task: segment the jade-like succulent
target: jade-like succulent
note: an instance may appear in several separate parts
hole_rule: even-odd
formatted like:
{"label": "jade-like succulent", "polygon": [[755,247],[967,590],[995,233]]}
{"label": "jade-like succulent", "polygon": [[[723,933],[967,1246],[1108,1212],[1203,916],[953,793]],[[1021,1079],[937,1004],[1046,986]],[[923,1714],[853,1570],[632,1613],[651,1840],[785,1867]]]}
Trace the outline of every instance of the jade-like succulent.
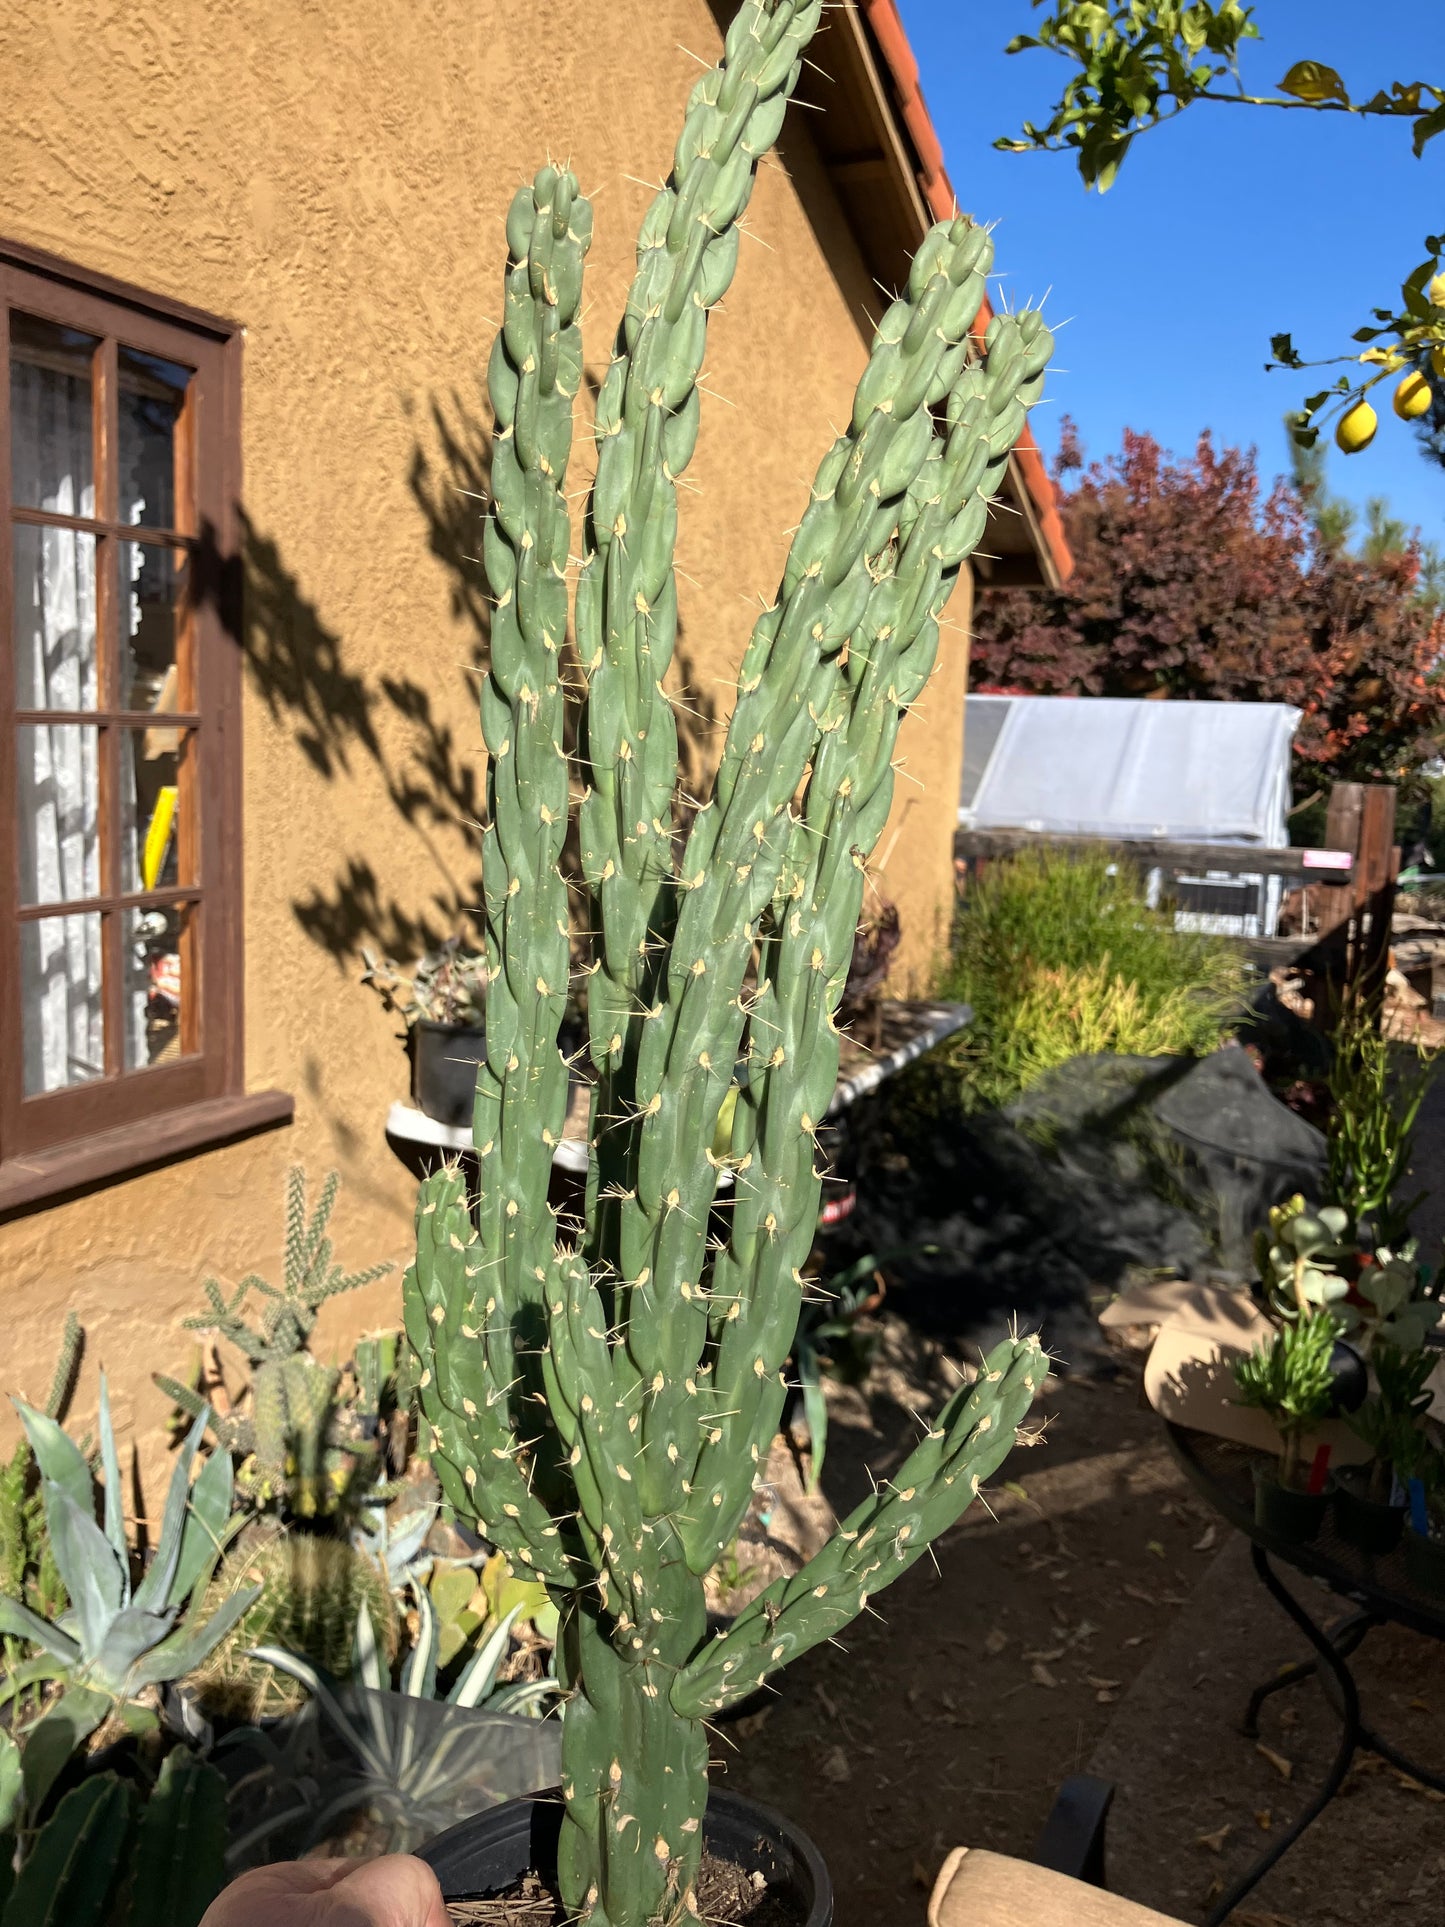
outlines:
{"label": "jade-like succulent", "polygon": [[[587,510],[573,621],[581,673],[579,842],[595,933],[586,997],[595,1088],[585,1229],[574,1239],[548,1207],[548,1179],[567,1104],[567,1069],[556,1045],[569,982],[567,895],[559,865],[573,797],[563,728],[571,539],[566,487],[582,353],[577,319],[593,216],[571,173],[546,167],[511,205],[504,318],[488,372],[497,435],[484,558],[495,605],[481,722],[489,751],[484,869],[488,1048],[473,1115],[478,1192],[452,1167],[422,1185],[404,1317],[419,1358],[423,1443],[452,1505],[551,1593],[560,1611],[559,1672],[566,1693],[560,1881],[567,1914],[596,1927],[643,1927],[693,1914],[707,1790],[707,1721],[797,1655],[837,1633],[953,1523],[1006,1454],[1048,1367],[1036,1339],[1004,1342],[938,1414],[912,1454],[799,1573],[770,1587],[717,1639],[706,1631],[703,1576],[735,1536],[777,1427],[820,1189],[815,1138],[838,1075],[835,1015],[852,952],[868,859],[890,811],[897,728],[934,668],[940,613],[981,533],[1052,347],[1037,313],[999,315],[974,336],[993,250],[987,232],[961,215],[933,227],[878,328],[847,426],[822,461],[773,602],[754,625],[713,790],[683,839],[676,824],[677,737],[667,686],[677,619],[673,556],[678,486],[699,434],[698,380],[711,310],[730,286],[756,167],[778,132],[823,0],[744,0],[728,29],[724,59],[694,86],[671,175],[643,220],[636,274],[596,410],[597,470]],[[710,1232],[722,1169],[733,1177],[726,1237]]]}

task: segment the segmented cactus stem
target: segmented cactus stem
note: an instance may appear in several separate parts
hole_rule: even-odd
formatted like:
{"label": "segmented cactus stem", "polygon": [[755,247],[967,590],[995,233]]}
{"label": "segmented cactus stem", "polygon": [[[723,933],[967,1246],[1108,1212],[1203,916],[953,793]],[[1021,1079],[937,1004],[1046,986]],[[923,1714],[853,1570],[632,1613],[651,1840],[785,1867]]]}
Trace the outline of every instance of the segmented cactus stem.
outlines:
{"label": "segmented cactus stem", "polygon": [[[571,175],[548,168],[512,204],[505,321],[489,367],[498,445],[484,557],[497,606],[482,710],[489,755],[485,873],[489,1045],[474,1112],[479,1185],[474,1222],[462,1170],[444,1167],[423,1183],[404,1305],[428,1452],[449,1501],[555,1597],[564,1688],[562,1892],[568,1911],[590,1927],[669,1927],[694,1911],[706,1785],[705,1720],[848,1622],[957,1518],[1006,1453],[1048,1366],[1034,1339],[1006,1342],[943,1411],[896,1475],[796,1577],[770,1588],[721,1641],[707,1638],[702,1577],[737,1528],[772,1439],[818,1202],[815,1137],[837,1080],[836,1014],[860,909],[867,860],[889,812],[898,727],[933,670],[940,614],[984,523],[1050,352],[1048,332],[1031,313],[994,319],[981,354],[971,336],[993,252],[987,234],[962,217],[934,227],[879,327],[848,426],[821,465],[775,601],[754,627],[712,796],[675,854],[676,735],[663,685],[675,637],[676,481],[693,453],[707,316],[733,277],[739,221],[822,11],[819,0],[745,0],[728,31],[724,61],[695,87],[671,177],[647,214],[619,344],[598,402],[598,469],[588,514],[574,626],[586,678],[580,846],[598,928],[587,996],[597,1082],[585,1236],[571,1248],[546,1201],[566,1095],[557,1037],[568,964],[565,894],[558,868],[569,803],[559,660],[567,613],[565,476],[581,359],[576,320],[591,217]],[[736,1187],[726,1245],[709,1249],[708,1220],[724,1163]],[[738,1081],[729,1150],[712,1150],[720,1108]]]}

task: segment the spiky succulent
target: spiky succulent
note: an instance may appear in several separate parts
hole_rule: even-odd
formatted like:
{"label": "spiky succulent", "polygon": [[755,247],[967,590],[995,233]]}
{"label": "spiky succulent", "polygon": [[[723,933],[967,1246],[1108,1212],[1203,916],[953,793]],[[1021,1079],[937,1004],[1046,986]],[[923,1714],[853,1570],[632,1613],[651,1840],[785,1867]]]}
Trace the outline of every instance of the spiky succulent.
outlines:
{"label": "spiky succulent", "polygon": [[[706,1635],[703,1576],[736,1534],[777,1424],[819,1200],[815,1136],[837,1081],[836,1015],[858,923],[866,862],[890,810],[897,727],[933,670],[941,611],[982,529],[1052,347],[1036,313],[997,317],[974,336],[993,250],[986,232],[961,216],[933,227],[878,329],[847,428],[822,461],[775,600],[754,626],[713,791],[683,841],[676,832],[677,732],[664,688],[677,624],[673,558],[677,484],[694,450],[707,317],[730,283],[757,163],[778,132],[823,0],[744,0],[728,30],[724,60],[695,85],[670,178],[645,216],[635,278],[597,410],[598,469],[588,508],[574,625],[584,678],[580,850],[598,932],[587,994],[595,1085],[586,1230],[574,1244],[547,1206],[548,1176],[566,1105],[566,1068],[556,1046],[570,969],[566,890],[558,867],[569,813],[562,655],[568,620],[566,474],[582,359],[577,317],[592,215],[571,175],[548,167],[512,204],[504,322],[489,365],[497,441],[484,557],[496,605],[482,710],[490,817],[484,847],[488,1057],[477,1082],[475,1215],[460,1172],[442,1169],[423,1184],[405,1303],[430,1454],[449,1500],[556,1599],[565,1711],[560,1879],[567,1912],[598,1927],[645,1927],[693,1912],[707,1790],[705,1720],[849,1621],[958,1517],[1007,1452],[1048,1365],[1035,1339],[1003,1343],[938,1415],[906,1462],[798,1574],[767,1589],[719,1640]],[[708,1224],[723,1167],[734,1180],[727,1238],[714,1246]]]}
{"label": "spiky succulent", "polygon": [[88,1461],[58,1423],[18,1400],[14,1401],[36,1460],[49,1538],[70,1607],[51,1620],[0,1594],[0,1631],[38,1647],[40,1652],[0,1680],[0,1707],[42,1679],[60,1687],[60,1696],[28,1734],[25,1752],[27,1795],[38,1811],[43,1791],[73,1749],[113,1713],[154,1721],[137,1703],[146,1690],[180,1678],[205,1660],[250,1605],[255,1589],[239,1591],[206,1613],[203,1604],[208,1581],[232,1532],[232,1468],[224,1452],[210,1455],[192,1486],[190,1476],[207,1418],[199,1416],[177,1457],[152,1558],[143,1575],[133,1584],[133,1556],[124,1524],[121,1477],[105,1378],[102,1374],[98,1432],[104,1487],[98,1495]]}

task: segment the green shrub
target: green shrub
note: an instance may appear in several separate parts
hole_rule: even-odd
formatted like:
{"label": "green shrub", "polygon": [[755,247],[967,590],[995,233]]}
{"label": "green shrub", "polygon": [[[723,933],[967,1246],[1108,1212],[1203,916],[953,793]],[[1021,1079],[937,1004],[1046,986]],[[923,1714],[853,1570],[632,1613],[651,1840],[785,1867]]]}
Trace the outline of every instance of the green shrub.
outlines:
{"label": "green shrub", "polygon": [[1078,856],[1033,849],[989,865],[970,889],[956,926],[953,951],[938,984],[938,995],[972,1004],[975,1020],[952,1054],[973,1107],[1000,1106],[1072,1056],[1102,1052],[1142,1055],[1200,1055],[1218,1046],[1241,1002],[1247,972],[1235,948],[1224,939],[1175,931],[1170,913],[1147,907],[1131,870],[1113,867],[1106,853]]}

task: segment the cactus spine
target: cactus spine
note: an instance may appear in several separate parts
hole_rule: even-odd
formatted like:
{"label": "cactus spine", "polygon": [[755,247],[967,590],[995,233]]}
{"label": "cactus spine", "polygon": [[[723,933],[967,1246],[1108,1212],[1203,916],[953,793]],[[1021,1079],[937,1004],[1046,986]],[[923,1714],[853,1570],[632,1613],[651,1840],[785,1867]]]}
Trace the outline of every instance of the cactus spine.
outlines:
{"label": "cactus spine", "polygon": [[[750,638],[714,792],[676,853],[676,731],[662,685],[674,639],[675,482],[693,452],[707,315],[730,282],[755,167],[777,130],[821,9],[818,0],[745,0],[728,32],[724,61],[694,88],[671,179],[648,210],[619,343],[598,404],[599,452],[576,600],[576,635],[586,678],[581,851],[599,928],[589,989],[590,1050],[598,1073],[586,1228],[574,1249],[544,1203],[564,1075],[556,1044],[566,958],[559,855],[567,803],[558,651],[565,617],[565,488],[581,274],[592,220],[571,176],[546,168],[510,212],[506,321],[489,369],[499,445],[485,555],[498,604],[493,667],[482,698],[491,818],[484,855],[489,956],[488,1065],[478,1085],[476,1223],[459,1171],[440,1171],[423,1186],[404,1301],[432,1460],[450,1500],[551,1591],[562,1615],[558,1662],[566,1690],[560,1876],[567,1910],[596,1927],[665,1927],[694,1910],[708,1759],[703,1721],[848,1621],[957,1517],[1004,1455],[1048,1367],[1035,1340],[1006,1342],[944,1410],[898,1474],[795,1579],[775,1586],[719,1641],[706,1638],[702,1576],[734,1534],[775,1427],[820,1191],[813,1137],[837,1078],[835,1018],[860,907],[865,862],[889,811],[896,730],[933,668],[940,616],[1040,384],[1052,343],[1036,314],[995,319],[981,359],[970,339],[992,254],[987,234],[961,217],[935,226],[878,330],[848,426],[822,462],[776,598]],[[709,1249],[708,1219],[723,1163],[734,1171],[735,1199],[726,1247]],[[739,1053],[750,1064],[725,1159],[711,1147]]]}

